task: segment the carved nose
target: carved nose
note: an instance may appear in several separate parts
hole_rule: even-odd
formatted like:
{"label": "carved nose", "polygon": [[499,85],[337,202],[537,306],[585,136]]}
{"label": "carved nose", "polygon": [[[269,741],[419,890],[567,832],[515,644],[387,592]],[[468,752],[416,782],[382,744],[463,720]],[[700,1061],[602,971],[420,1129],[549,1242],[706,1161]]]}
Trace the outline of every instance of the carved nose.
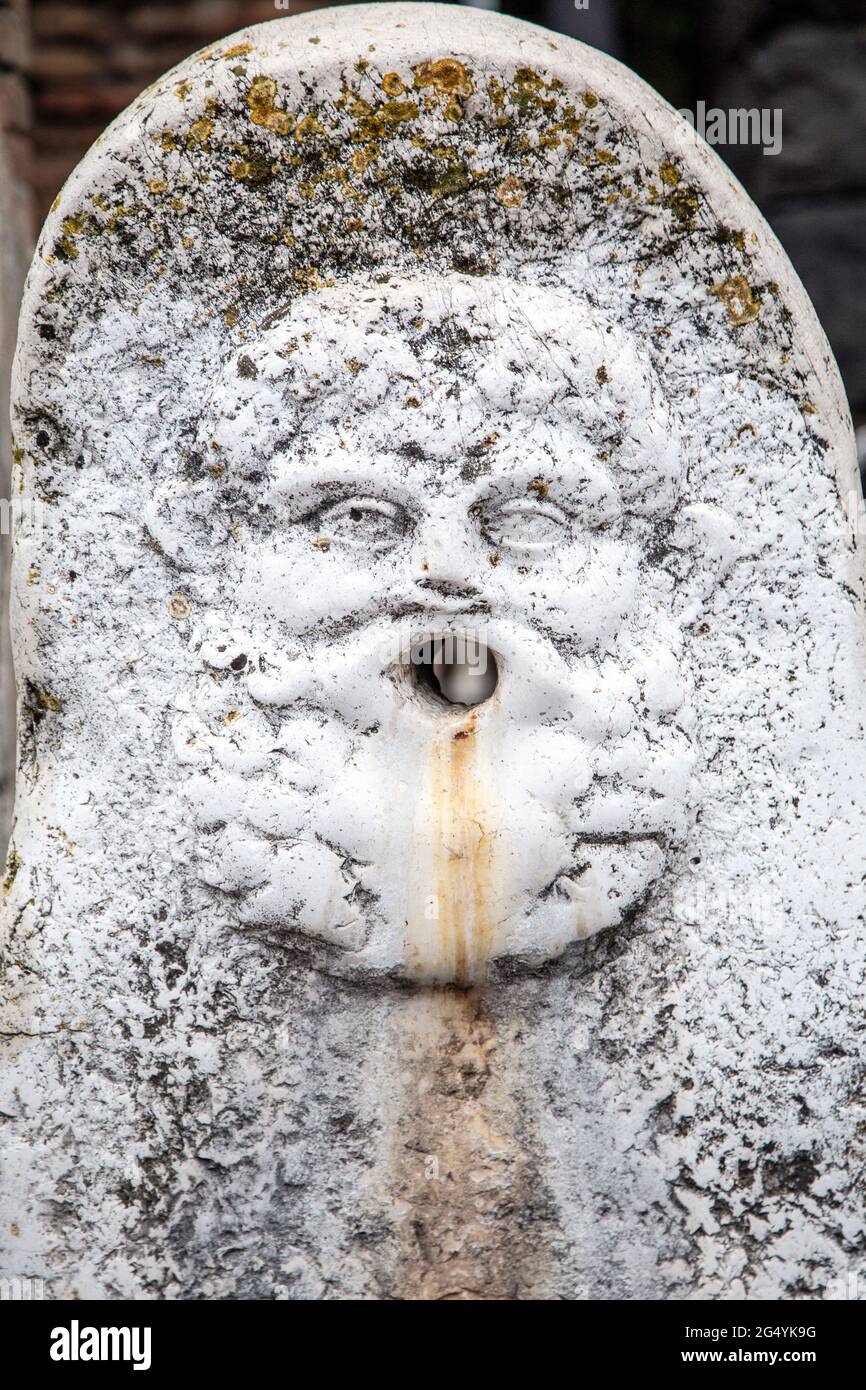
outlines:
{"label": "carved nose", "polygon": [[443,514],[427,520],[413,564],[413,577],[417,588],[435,598],[466,603],[478,602],[481,592],[478,582],[477,555],[466,526],[466,519],[457,514]]}

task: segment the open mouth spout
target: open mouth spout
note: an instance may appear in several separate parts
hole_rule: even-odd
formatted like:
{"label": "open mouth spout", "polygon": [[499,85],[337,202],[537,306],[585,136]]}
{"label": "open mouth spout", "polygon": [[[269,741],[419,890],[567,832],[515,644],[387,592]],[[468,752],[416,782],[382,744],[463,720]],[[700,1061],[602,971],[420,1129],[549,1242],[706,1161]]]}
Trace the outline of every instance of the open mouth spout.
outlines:
{"label": "open mouth spout", "polygon": [[427,636],[413,642],[409,654],[409,666],[413,685],[418,690],[441,705],[471,708],[484,703],[495,692],[499,678],[499,668],[494,652],[475,635],[459,632],[448,632],[443,634]]}

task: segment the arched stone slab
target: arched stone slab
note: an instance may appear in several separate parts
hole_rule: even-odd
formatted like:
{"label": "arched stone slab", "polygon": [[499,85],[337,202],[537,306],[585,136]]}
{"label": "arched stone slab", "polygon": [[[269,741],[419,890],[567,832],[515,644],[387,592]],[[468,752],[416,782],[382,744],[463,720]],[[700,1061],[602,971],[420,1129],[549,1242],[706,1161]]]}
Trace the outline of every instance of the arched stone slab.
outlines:
{"label": "arched stone slab", "polygon": [[[16,479],[38,510],[16,539],[15,637],[20,688],[19,791],[7,886],[9,1040],[3,1105],[19,1125],[6,1185],[16,1212],[13,1273],[50,1278],[57,1292],[178,1296],[634,1297],[822,1295],[851,1264],[858,1226],[864,829],[862,508],[848,410],[824,335],[783,251],[739,185],[671,108],[613,59],[519,22],[451,6],[372,4],[276,21],[215,44],[159,81],[110,127],[70,178],[45,225],[28,282],[16,369]],[[447,705],[436,669],[446,637],[473,638],[495,662],[496,690],[476,705]]]}

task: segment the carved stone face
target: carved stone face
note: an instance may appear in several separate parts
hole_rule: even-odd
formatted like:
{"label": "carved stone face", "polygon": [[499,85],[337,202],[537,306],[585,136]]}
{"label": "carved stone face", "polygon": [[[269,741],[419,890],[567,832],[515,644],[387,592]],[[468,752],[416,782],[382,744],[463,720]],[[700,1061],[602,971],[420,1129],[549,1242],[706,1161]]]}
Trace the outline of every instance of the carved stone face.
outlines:
{"label": "carved stone face", "polygon": [[[426,981],[477,981],[490,959],[510,954],[535,963],[559,954],[571,942],[618,923],[645,895],[687,823],[691,725],[672,575],[659,565],[676,506],[681,466],[677,425],[643,356],[626,335],[562,292],[457,276],[346,286],[306,297],[228,362],[204,410],[188,482],[161,503],[160,544],[201,576],[207,612],[197,631],[203,673],[197,689],[180,697],[176,741],[199,834],[201,874],[248,927],[307,934],[343,947],[343,962]],[[491,662],[490,697],[472,706],[445,701],[416,657],[424,640],[450,638]]]}

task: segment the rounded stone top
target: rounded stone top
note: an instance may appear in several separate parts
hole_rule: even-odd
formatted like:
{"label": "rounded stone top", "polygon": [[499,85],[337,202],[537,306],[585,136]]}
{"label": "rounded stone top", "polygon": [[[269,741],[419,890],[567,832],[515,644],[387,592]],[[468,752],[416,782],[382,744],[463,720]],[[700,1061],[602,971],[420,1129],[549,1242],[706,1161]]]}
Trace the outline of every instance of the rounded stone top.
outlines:
{"label": "rounded stone top", "polygon": [[[349,275],[428,270],[514,276],[566,287],[647,339],[669,377],[684,373],[683,324],[714,343],[712,371],[740,371],[797,400],[824,448],[832,438],[846,440],[834,465],[844,491],[855,477],[847,409],[837,369],[813,309],[774,235],[724,165],[667,103],[620,63],[578,42],[511,18],[452,5],[384,3],[341,7],[253,26],[192,56],[144,92],[99,139],[69,178],[44,227],[25,298],[18,382],[27,415],[48,404],[57,372],[69,382],[69,347],[75,343],[74,368],[91,380],[108,358],[79,350],[97,322],[110,323],[111,380],[123,354],[173,402],[192,379],[190,355],[203,359],[253,340],[274,310]],[[39,375],[38,401],[27,388],[33,371]]]}

